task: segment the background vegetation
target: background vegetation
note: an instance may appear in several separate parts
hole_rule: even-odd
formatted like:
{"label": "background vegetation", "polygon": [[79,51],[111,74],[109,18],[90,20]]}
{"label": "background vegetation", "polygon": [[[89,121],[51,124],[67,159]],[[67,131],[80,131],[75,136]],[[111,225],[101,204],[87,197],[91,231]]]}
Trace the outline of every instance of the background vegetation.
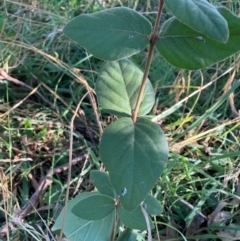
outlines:
{"label": "background vegetation", "polygon": [[[81,106],[74,122],[73,165],[71,177],[70,198],[81,192],[90,191],[94,188],[89,181],[89,170],[100,168],[101,162],[98,156],[99,124],[104,128],[116,117],[100,114],[100,123],[96,121],[93,107],[87,95],[87,89],[94,88],[96,77],[103,63],[90,55],[82,48],[63,35],[62,29],[71,18],[83,13],[90,13],[107,8],[124,5],[133,8],[145,15],[152,22],[155,17],[158,1],[124,0],[100,1],[76,0],[42,0],[36,1],[32,0],[18,1],[2,0],[0,7],[0,175],[1,180],[0,191],[0,233],[2,239],[12,240],[58,240],[50,229],[61,209],[65,199],[66,191],[69,148],[70,121],[80,100]],[[189,240],[240,240],[240,217],[239,213],[240,193],[239,177],[240,171],[240,128],[240,91],[239,87],[227,100],[224,94],[239,77],[239,54],[202,71],[185,71],[173,67],[160,58],[156,51],[149,77],[155,89],[157,101],[151,113],[163,129],[168,139],[170,148],[169,164],[152,192],[163,203],[163,214],[155,219],[156,228],[154,232],[155,240],[182,240],[182,234]],[[240,0],[230,1],[209,1],[217,5],[222,3],[240,17]],[[143,52],[130,59],[143,70],[147,53]],[[165,9],[162,21],[172,16]],[[143,240],[144,234],[139,234],[139,240]]]}

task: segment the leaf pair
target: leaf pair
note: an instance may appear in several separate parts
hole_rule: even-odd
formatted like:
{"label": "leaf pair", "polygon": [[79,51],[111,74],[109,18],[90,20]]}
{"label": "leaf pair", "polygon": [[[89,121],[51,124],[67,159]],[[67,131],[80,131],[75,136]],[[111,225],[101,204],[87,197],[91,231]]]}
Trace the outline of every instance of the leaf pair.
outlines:
{"label": "leaf pair", "polygon": [[[224,59],[232,55],[240,50],[240,19],[225,8],[223,7],[217,9],[220,14],[226,19],[228,23],[229,33],[229,37],[227,42],[220,42],[196,31],[191,28],[180,21],[174,17],[169,20],[163,24],[160,35],[156,43],[157,49],[166,60],[171,64],[180,68],[193,70],[202,68],[207,67]],[[223,25],[219,25],[217,29],[221,29]]]}
{"label": "leaf pair", "polygon": [[[146,230],[147,228],[145,219],[141,210],[140,206],[134,210],[130,212],[126,211],[122,206],[115,207],[115,203],[114,199],[108,196],[100,194],[96,194],[86,198],[82,200],[74,206],[71,210],[73,214],[82,219],[91,221],[104,219],[112,213],[115,217],[115,212],[117,212],[119,218],[122,224],[128,227],[133,229]],[[151,224],[151,228],[155,227],[154,226],[150,218],[149,219]],[[156,199],[156,203],[160,206],[159,204]],[[155,200],[153,196],[149,196]]]}
{"label": "leaf pair", "polygon": [[[110,240],[112,229],[115,222],[115,209],[114,200],[115,194],[108,175],[107,173],[94,170],[91,173],[91,180],[96,186],[100,192],[87,193],[83,193],[77,196],[68,203],[65,222],[64,234],[69,241],[82,240],[103,241]],[[121,222],[126,225],[134,229],[146,230],[146,224],[142,212],[139,207],[135,210],[129,213],[120,206],[119,205],[117,212]],[[150,195],[148,195],[144,202],[145,203],[144,207],[149,215],[156,215],[162,213],[162,208],[159,202],[155,198]],[[119,236],[118,241],[127,240],[132,241],[136,239],[136,233],[127,227],[124,232]],[[60,232],[64,210],[62,210],[53,227],[52,230],[56,233]],[[151,226],[154,227],[150,219]]]}
{"label": "leaf pair", "polygon": [[129,212],[134,210],[142,202],[154,185],[165,167],[168,155],[168,145],[163,133],[158,125],[143,117],[150,112],[155,100],[155,94],[152,85],[148,79],[138,114],[140,118],[134,123],[131,118],[132,112],[136,104],[143,74],[144,73],[128,60],[124,59],[119,61],[111,62],[106,63],[99,75],[96,85],[96,91],[100,107],[107,113],[122,117],[107,127],[102,136],[100,146],[100,157],[110,174],[111,183],[117,196],[120,200],[121,204]]}
{"label": "leaf pair", "polygon": [[[172,0],[166,0],[165,3],[168,9],[173,13],[174,17],[165,22],[162,27],[156,44],[159,52],[169,63],[175,66],[186,69],[197,69],[209,66],[228,57],[236,52],[240,50],[239,44],[240,38],[240,19],[224,7],[216,8],[205,0],[178,0],[177,3]],[[151,23],[144,17],[137,12],[128,8],[120,7],[89,14],[78,16],[68,23],[64,29],[64,33],[84,47],[95,56],[103,60],[113,61],[126,58],[143,50],[148,44],[152,28]]]}
{"label": "leaf pair", "polygon": [[[116,212],[121,222],[126,226],[133,229],[137,229],[144,230],[147,228],[145,219],[141,210],[140,206],[129,212],[122,207],[122,205],[115,205],[116,195],[110,181],[108,174],[104,172],[93,170],[95,171],[91,171],[91,181],[95,184],[97,188],[100,193],[93,193],[94,195],[85,198],[75,205],[71,210],[74,214],[82,219],[91,220],[98,220],[103,219],[110,215],[111,213]],[[159,202],[151,195],[147,195],[144,201],[144,207],[149,215],[157,215],[162,212],[162,208]],[[152,222],[153,221],[149,220],[152,228],[154,227]]]}

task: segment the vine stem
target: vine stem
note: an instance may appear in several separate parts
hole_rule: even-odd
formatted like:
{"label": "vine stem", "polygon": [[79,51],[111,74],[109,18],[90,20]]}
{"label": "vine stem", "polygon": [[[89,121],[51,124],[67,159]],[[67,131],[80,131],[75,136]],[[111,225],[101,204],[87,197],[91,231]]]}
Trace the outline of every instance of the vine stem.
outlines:
{"label": "vine stem", "polygon": [[157,16],[155,22],[154,28],[150,36],[149,45],[150,45],[149,48],[147,60],[146,62],[144,74],[142,80],[138,97],[135,108],[132,112],[132,118],[133,122],[136,122],[138,113],[143,96],[146,83],[149,72],[150,67],[152,59],[155,46],[156,39],[158,38],[158,30],[160,19],[162,12],[164,1],[165,0],[160,0],[159,3],[158,11]]}
{"label": "vine stem", "polygon": [[117,209],[114,210],[115,214],[113,215],[115,215],[114,219],[114,223],[112,229],[110,241],[114,241],[116,231],[117,223],[118,225],[118,220]]}
{"label": "vine stem", "polygon": [[148,241],[152,241],[151,227],[148,215],[144,207],[144,203],[142,202],[140,205],[142,213],[143,213],[146,223],[148,232]]}

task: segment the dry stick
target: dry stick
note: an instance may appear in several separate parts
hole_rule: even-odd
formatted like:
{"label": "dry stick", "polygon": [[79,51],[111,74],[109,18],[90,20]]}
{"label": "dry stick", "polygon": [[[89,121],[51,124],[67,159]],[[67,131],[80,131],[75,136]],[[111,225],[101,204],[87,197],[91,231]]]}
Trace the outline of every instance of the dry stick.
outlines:
{"label": "dry stick", "polygon": [[33,159],[31,158],[17,158],[15,159],[0,159],[0,163],[13,163],[20,162],[29,161],[33,161]]}
{"label": "dry stick", "polygon": [[82,98],[79,102],[76,109],[74,114],[72,117],[70,125],[70,142],[69,155],[68,172],[67,187],[66,192],[66,196],[64,209],[62,221],[61,229],[59,237],[59,241],[61,241],[62,240],[63,232],[65,224],[65,221],[67,213],[68,199],[69,195],[70,183],[71,179],[71,175],[72,169],[71,171],[72,162],[73,144],[73,131],[74,121],[79,109],[81,104],[83,100],[89,93],[88,91]]}
{"label": "dry stick", "polygon": [[[0,69],[0,79],[3,80],[5,79],[6,80],[15,84],[20,85],[32,91],[36,89],[35,87],[35,89],[32,87],[17,79],[10,76],[1,68]],[[58,110],[56,106],[55,106],[45,98],[42,94],[37,91],[36,90],[36,94],[44,101],[50,106],[54,109],[57,109],[57,112]]]}
{"label": "dry stick", "polygon": [[[209,220],[208,221],[208,225],[211,225],[217,217],[217,216],[226,205],[232,205],[236,206],[237,204],[239,207],[240,202],[239,198],[235,198],[233,199],[229,202],[227,202],[221,201],[217,206],[211,215]],[[237,187],[236,194],[238,197],[240,194],[240,184],[239,182]]]}
{"label": "dry stick", "polygon": [[[231,93],[228,98],[228,101],[234,118],[240,117],[240,111],[238,114],[238,110],[237,112],[234,102],[234,93]],[[235,74],[236,74],[236,70],[235,68],[232,74],[227,81],[223,89],[223,91],[224,95],[227,91],[231,89],[231,86],[234,80]]]}
{"label": "dry stick", "polygon": [[28,95],[12,107],[7,111],[4,113],[0,115],[0,118],[2,118],[10,114],[10,112],[17,108],[19,106],[32,95],[36,92],[40,85],[39,85],[33,89],[32,90]]}
{"label": "dry stick", "polygon": [[89,97],[91,102],[91,106],[92,105],[96,120],[98,125],[100,137],[102,136],[103,130],[100,119],[99,120],[99,115],[97,106],[94,96],[92,92],[89,91],[91,90],[87,88],[87,89],[89,92]]}
{"label": "dry stick", "polygon": [[[3,209],[6,222],[6,225],[8,225],[9,221],[7,212],[9,209],[8,196],[9,198],[8,184],[7,179],[3,171],[3,169],[4,168],[0,167],[0,171],[1,187],[2,195],[3,199],[2,202],[3,200],[3,205],[4,209]],[[7,228],[6,237],[7,235],[7,239],[8,241],[10,236],[9,233],[10,233],[8,229]],[[2,208],[1,209],[2,211]]]}
{"label": "dry stick", "polygon": [[[177,108],[182,105],[182,103],[186,102],[189,99],[193,96],[202,91],[208,87],[213,84],[218,80],[233,70],[237,65],[237,63],[235,66],[230,68],[227,70],[222,74],[216,78],[209,82],[207,84],[200,88],[195,91],[171,107],[172,108]],[[161,119],[160,115],[153,117],[152,120],[154,122],[159,121]],[[164,114],[169,111],[168,110],[163,112],[161,113]]]}
{"label": "dry stick", "polygon": [[[186,201],[182,198],[178,196],[177,196],[180,202],[181,202],[185,205],[192,210],[194,210],[194,206],[190,204],[190,203]],[[205,221],[209,219],[202,213],[200,211],[196,211],[198,215],[202,217]]]}
{"label": "dry stick", "polygon": [[148,55],[145,68],[144,74],[142,80],[138,97],[135,108],[132,112],[132,118],[133,122],[136,122],[138,113],[143,96],[149,72],[150,67],[152,60],[154,50],[155,46],[156,39],[158,38],[158,30],[160,19],[162,12],[164,1],[165,0],[160,0],[159,5],[157,16],[155,22],[154,30],[153,31],[150,37],[149,44],[150,42],[149,52],[148,50]]}
{"label": "dry stick", "polygon": [[211,129],[194,136],[187,139],[183,141],[176,143],[172,145],[170,145],[170,150],[176,152],[177,152],[182,148],[187,145],[201,139],[206,136],[210,136],[210,134],[217,130],[221,130],[222,128],[232,124],[239,123],[240,121],[240,117],[238,117],[234,119],[220,125]]}
{"label": "dry stick", "polygon": [[[160,237],[158,228],[156,228],[156,230],[157,240],[160,241]],[[157,220],[155,214],[154,216],[154,220],[155,224],[157,224]]]}
{"label": "dry stick", "polygon": [[[64,171],[68,170],[69,166],[68,162],[67,164],[62,165],[51,170],[48,173],[40,183],[37,189],[29,200],[25,205],[19,212],[15,214],[13,219],[10,223],[14,223],[14,219],[16,222],[16,219],[21,220],[25,218],[37,203],[38,200],[40,195],[44,192],[51,183],[51,177],[55,174],[60,173]],[[89,154],[88,153],[81,156],[77,157],[72,160],[71,165],[74,165],[81,161],[85,160],[85,159],[89,158]],[[7,232],[9,223],[8,225],[4,225],[0,230],[0,237],[4,236]]]}

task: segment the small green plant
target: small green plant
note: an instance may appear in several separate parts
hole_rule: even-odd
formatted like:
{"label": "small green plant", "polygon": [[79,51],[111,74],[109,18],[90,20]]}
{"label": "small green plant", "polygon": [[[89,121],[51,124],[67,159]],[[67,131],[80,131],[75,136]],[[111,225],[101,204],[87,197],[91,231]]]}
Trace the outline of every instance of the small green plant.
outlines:
{"label": "small green plant", "polygon": [[[134,10],[124,7],[119,7],[90,14],[84,14],[77,17],[68,23],[64,29],[65,34],[85,48],[96,57],[107,61],[100,72],[96,84],[96,91],[99,107],[103,112],[117,116],[117,120],[112,123],[104,130],[100,144],[100,158],[109,173],[96,170],[91,171],[90,177],[99,192],[84,193],[69,201],[63,234],[70,240],[83,240],[114,241],[118,235],[118,241],[136,240],[136,233],[133,229],[148,230],[148,240],[152,239],[151,230],[154,226],[150,216],[161,214],[162,208],[158,200],[149,194],[163,171],[168,159],[168,145],[163,130],[146,115],[151,111],[155,101],[153,88],[148,78],[149,70],[155,47],[164,59],[176,67],[191,70],[195,70],[209,66],[226,58],[240,50],[240,19],[223,6],[215,7],[205,0],[160,0],[154,28],[146,18]],[[149,44],[148,55],[144,73],[127,58],[145,49]],[[174,15],[162,25],[159,32],[159,25],[164,3],[168,10]],[[52,230],[56,231],[60,229],[63,216],[61,212]],[[127,228],[121,234],[119,230],[121,224]],[[236,84],[231,91],[238,86]]]}

